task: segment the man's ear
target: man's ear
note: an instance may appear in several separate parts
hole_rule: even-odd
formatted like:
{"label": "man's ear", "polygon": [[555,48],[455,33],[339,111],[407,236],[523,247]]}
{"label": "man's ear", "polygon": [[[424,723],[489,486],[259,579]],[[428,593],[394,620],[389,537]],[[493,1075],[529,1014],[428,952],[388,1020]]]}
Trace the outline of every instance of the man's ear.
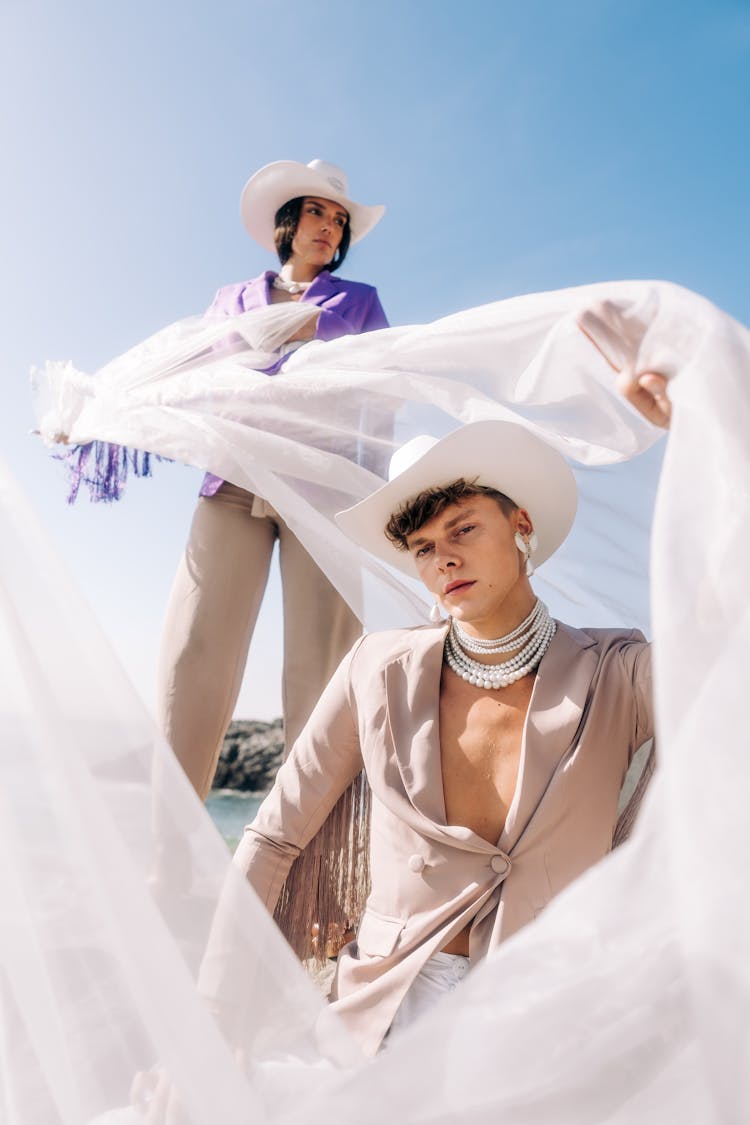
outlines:
{"label": "man's ear", "polygon": [[525,539],[533,533],[533,524],[530,516],[526,509],[518,508],[515,513],[515,530],[519,531]]}

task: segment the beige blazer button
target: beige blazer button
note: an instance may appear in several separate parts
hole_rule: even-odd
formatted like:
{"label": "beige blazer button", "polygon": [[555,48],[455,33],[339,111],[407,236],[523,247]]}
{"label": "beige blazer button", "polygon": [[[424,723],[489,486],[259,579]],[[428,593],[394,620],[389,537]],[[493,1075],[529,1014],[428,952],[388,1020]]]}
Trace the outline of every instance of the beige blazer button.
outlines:
{"label": "beige blazer button", "polygon": [[493,871],[499,874],[506,874],[508,871],[510,866],[508,861],[502,856],[497,855],[492,857],[490,865]]}
{"label": "beige blazer button", "polygon": [[424,858],[418,854],[414,854],[409,857],[408,862],[409,869],[417,875],[423,871],[426,864]]}

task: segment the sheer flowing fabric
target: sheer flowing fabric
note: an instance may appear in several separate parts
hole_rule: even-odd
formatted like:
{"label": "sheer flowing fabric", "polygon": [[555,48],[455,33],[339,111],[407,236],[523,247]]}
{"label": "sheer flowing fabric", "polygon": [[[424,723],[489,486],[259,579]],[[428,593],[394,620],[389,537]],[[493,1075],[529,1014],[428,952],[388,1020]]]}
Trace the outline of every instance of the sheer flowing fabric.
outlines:
{"label": "sheer flowing fabric", "polygon": [[[615,396],[609,367],[575,324],[602,299],[614,302],[622,331],[598,339],[610,357],[637,370],[669,370],[676,409],[653,519],[651,578],[661,763],[632,839],[570,888],[389,1051],[364,1065],[246,885],[230,870],[222,842],[146,715],[7,472],[0,491],[0,611],[2,615],[0,885],[2,896],[0,1066],[4,1115],[12,1123],[183,1121],[192,1123],[336,1120],[584,1125],[588,1123],[745,1122],[750,1104],[750,909],[747,903],[746,793],[750,791],[742,673],[750,629],[743,586],[750,535],[749,333],[696,295],[662,284],[622,283],[527,297],[459,314],[436,324],[300,348],[277,378],[258,377],[246,367],[248,348],[220,354],[199,325],[179,325],[171,339],[154,340],[139,361],[128,355],[91,383],[50,373],[42,430],[81,441],[95,437],[191,461],[261,493],[285,516],[370,626],[420,618],[425,605],[417,591],[334,534],[331,513],[373,488],[394,440],[481,417],[520,417],[551,438],[579,468],[583,501],[577,531],[535,583],[556,614],[576,623],[647,622],[647,555],[657,457],[644,452],[656,433]],[[218,1024],[211,1016],[210,964],[196,980],[211,924],[224,956],[236,962],[236,989]]]}
{"label": "sheer flowing fabric", "polygon": [[459,313],[432,324],[391,329],[301,347],[288,358],[281,373],[271,378],[255,369],[268,364],[270,351],[310,313],[296,304],[277,305],[218,321],[195,318],[170,326],[89,378],[66,364],[50,364],[33,375],[39,430],[47,442],[65,434],[69,442],[108,441],[196,465],[261,495],[279,511],[368,628],[423,622],[427,611],[424,592],[357,550],[333,523],[335,512],[366,496],[383,481],[393,448],[417,432],[444,433],[462,423],[488,418],[522,419],[578,465],[596,470],[582,476],[582,510],[573,535],[545,573],[540,591],[560,616],[574,624],[648,623],[646,571],[655,464],[630,461],[623,471],[614,466],[649,448],[661,434],[613,393],[611,369],[578,328],[578,316],[604,298],[618,302],[640,347],[619,360],[670,368],[691,354],[699,309],[711,308],[695,296],[666,284],[618,283],[517,298]]}

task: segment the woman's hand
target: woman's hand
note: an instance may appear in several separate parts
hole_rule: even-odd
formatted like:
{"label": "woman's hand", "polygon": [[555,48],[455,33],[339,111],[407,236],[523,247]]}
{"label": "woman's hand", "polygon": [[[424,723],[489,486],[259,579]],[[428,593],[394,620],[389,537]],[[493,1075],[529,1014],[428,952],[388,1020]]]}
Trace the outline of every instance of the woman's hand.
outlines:
{"label": "woman's hand", "polygon": [[320,313],[320,309],[316,309],[310,320],[306,321],[296,332],[287,338],[287,342],[306,341],[314,339]]}
{"label": "woman's hand", "polygon": [[131,1105],[142,1117],[145,1125],[186,1125],[186,1117],[182,1110],[174,1088],[165,1071],[158,1067],[150,1071],[137,1073],[132,1083],[130,1094]]}

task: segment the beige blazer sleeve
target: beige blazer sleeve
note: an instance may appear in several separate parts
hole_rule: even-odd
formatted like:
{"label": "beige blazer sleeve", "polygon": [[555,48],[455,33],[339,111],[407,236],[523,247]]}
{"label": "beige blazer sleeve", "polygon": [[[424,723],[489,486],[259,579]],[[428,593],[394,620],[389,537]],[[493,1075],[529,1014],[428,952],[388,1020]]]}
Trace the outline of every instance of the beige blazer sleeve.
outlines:
{"label": "beige blazer sleeve", "polygon": [[326,688],[305,727],[279,771],[273,788],[262,804],[253,823],[246,828],[234,858],[269,911],[273,911],[292,862],[318,831],[338,799],[363,768],[355,706],[350,685],[350,667],[361,642],[361,637],[344,659]]}

